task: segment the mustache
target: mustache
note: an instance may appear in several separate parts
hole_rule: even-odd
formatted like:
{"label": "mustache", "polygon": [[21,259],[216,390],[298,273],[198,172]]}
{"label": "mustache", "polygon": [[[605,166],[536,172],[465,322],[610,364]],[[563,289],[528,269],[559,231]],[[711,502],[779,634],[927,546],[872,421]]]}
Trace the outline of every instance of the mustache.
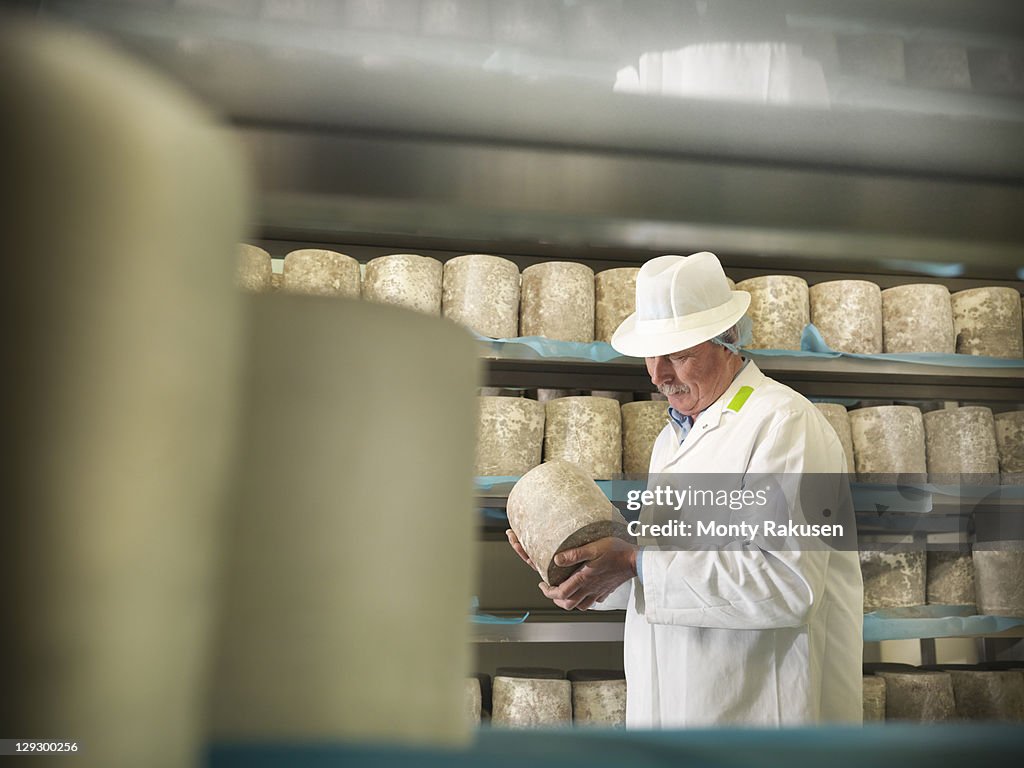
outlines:
{"label": "mustache", "polygon": [[687,393],[691,390],[687,385],[681,384],[663,384],[658,386],[658,389],[661,394],[668,396]]}

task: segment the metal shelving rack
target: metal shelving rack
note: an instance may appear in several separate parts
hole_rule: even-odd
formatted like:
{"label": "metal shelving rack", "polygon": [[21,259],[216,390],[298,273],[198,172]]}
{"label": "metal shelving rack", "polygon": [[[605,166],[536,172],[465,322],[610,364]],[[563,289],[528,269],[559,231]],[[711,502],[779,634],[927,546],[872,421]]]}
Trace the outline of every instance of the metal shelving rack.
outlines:
{"label": "metal shelving rack", "polygon": [[[810,397],[985,401],[1011,403],[1024,402],[1024,375],[1020,368],[981,367],[969,368],[850,358],[823,360],[799,357],[755,357],[755,362],[766,374]],[[642,361],[626,358],[606,363],[556,358],[520,359],[487,354],[487,385],[499,387],[536,387],[619,390],[640,392],[654,390]]]}
{"label": "metal shelving rack", "polygon": [[[959,497],[950,493],[935,493],[930,496],[930,512],[919,513],[887,510],[880,512],[858,506],[857,516],[858,532],[873,534],[902,534],[922,542],[932,535],[954,533],[969,538],[974,532],[974,513],[1021,508],[1020,492],[1015,488],[1000,494],[999,489],[992,488]],[[576,613],[553,611],[531,611],[526,621],[519,624],[474,624],[474,641],[480,643],[622,642],[623,636],[623,611]],[[936,663],[935,639],[941,637],[982,637],[989,645],[994,639],[1013,640],[1024,637],[1024,626],[994,631],[951,634],[934,630],[922,623],[919,636],[923,663]],[[483,518],[479,535],[482,540],[503,541],[506,524],[495,518]],[[478,496],[479,506],[489,508],[504,508],[507,495],[492,491]],[[855,499],[868,486],[858,485],[855,489]],[[516,612],[502,611],[498,615],[514,616]]]}
{"label": "metal shelving rack", "polygon": [[[983,401],[1001,404],[1024,403],[1024,382],[1019,368],[938,366],[880,360],[842,358],[823,360],[808,357],[754,357],[765,373],[810,397]],[[556,358],[525,359],[486,352],[487,385],[502,387],[588,389],[605,389],[640,392],[653,390],[642,361],[625,358],[605,363]],[[922,541],[932,534],[973,535],[974,509],[1004,509],[1009,505],[1022,505],[1015,497],[978,498],[976,492],[970,500],[947,493],[932,496],[932,510],[926,513],[858,508],[858,532],[870,534],[905,534]],[[479,643],[618,642],[624,637],[622,612],[601,612],[596,615],[533,611],[525,623],[512,625],[474,625],[474,640]],[[984,638],[987,645],[994,639],[1024,639],[1024,626],[992,633],[956,636]],[[482,522],[479,535],[482,540],[503,540],[505,525],[496,520]],[[935,638],[949,635],[920,635],[923,662],[935,663]],[[505,495],[495,492],[479,495],[480,507],[504,508]]]}
{"label": "metal shelving rack", "polygon": [[[522,643],[581,642],[622,642],[624,629],[624,614],[620,611],[610,611],[600,617],[576,616],[569,618],[560,618],[554,615],[531,613],[530,617],[522,624],[496,625],[474,624],[474,641],[480,643],[499,643],[518,642]],[[987,639],[1013,639],[1024,638],[1024,626],[1017,626],[1006,630],[976,634],[960,634],[955,637],[975,637]],[[935,663],[934,639],[952,636],[943,634],[922,634],[919,638],[922,642],[923,660],[930,656],[932,660],[923,663]]]}

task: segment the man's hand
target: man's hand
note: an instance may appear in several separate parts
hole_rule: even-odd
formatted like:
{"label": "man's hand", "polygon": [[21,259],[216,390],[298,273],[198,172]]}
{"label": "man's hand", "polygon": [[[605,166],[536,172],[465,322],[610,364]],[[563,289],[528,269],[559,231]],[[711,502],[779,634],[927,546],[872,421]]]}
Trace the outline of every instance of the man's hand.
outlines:
{"label": "man's hand", "polygon": [[516,535],[511,529],[507,529],[506,534],[510,545],[523,561],[533,569],[539,573],[539,570],[519,541]]}
{"label": "man's hand", "polygon": [[636,575],[636,559],[637,547],[616,537],[606,537],[580,547],[562,552],[555,556],[555,564],[562,566],[585,563],[558,587],[552,587],[542,581],[539,585],[541,591],[558,606],[566,610],[586,610],[598,602],[602,602],[619,586]]}

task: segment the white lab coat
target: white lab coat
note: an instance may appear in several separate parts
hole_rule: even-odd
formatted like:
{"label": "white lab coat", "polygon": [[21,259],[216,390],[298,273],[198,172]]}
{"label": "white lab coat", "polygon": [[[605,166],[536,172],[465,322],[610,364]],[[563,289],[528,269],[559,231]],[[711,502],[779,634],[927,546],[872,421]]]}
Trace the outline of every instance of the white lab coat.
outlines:
{"label": "white lab coat", "polygon": [[[607,599],[603,608],[626,608],[624,660],[628,684],[626,720],[629,728],[656,728],[719,725],[781,726],[814,723],[860,723],[862,718],[862,580],[856,551],[765,551],[754,544],[730,550],[661,551],[645,548],[642,559],[642,584],[634,578]],[[650,473],[838,473],[845,470],[844,451],[833,429],[813,405],[793,390],[766,377],[751,360],[723,395],[699,416],[681,446],[678,426],[670,422],[655,442]],[[736,411],[727,407],[744,385],[754,390]]]}

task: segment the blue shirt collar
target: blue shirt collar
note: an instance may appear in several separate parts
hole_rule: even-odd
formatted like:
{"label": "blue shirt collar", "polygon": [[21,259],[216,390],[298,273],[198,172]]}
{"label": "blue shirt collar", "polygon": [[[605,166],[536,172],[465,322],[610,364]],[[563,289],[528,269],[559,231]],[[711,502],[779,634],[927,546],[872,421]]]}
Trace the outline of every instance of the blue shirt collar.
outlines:
{"label": "blue shirt collar", "polygon": [[669,406],[668,411],[669,416],[681,429],[686,429],[692,426],[693,421],[690,417],[683,414],[678,411],[671,406]]}

